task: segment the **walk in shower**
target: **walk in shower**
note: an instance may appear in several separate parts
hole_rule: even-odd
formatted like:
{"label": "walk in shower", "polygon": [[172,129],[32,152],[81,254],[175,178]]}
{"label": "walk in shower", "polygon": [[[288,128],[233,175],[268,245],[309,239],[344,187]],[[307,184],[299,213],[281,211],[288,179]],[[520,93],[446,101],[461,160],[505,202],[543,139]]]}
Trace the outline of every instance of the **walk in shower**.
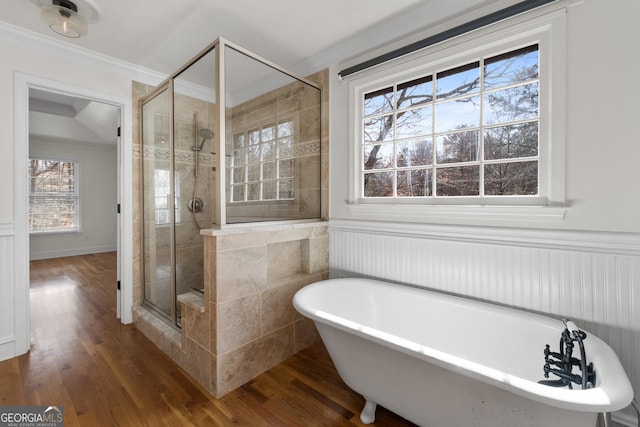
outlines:
{"label": "walk in shower", "polygon": [[201,229],[220,229],[258,222],[313,219],[321,217],[321,90],[318,84],[294,74],[226,40],[218,39],[140,101],[142,225],[142,269],[145,305],[173,325],[180,327],[181,317],[177,296],[189,292],[201,292],[204,286],[204,253]]}

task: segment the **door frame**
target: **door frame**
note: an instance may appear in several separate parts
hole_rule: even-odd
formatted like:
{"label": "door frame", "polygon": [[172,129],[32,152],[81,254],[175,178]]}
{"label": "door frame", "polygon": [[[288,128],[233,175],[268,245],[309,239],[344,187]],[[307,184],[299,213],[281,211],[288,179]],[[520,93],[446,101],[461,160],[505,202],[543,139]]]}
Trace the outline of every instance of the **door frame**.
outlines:
{"label": "door frame", "polygon": [[131,99],[37,76],[15,72],[15,132],[14,145],[15,165],[14,188],[15,230],[14,248],[15,260],[15,311],[16,355],[26,353],[30,348],[29,293],[29,251],[27,166],[29,157],[29,89],[34,88],[81,98],[85,98],[115,106],[120,109],[121,136],[118,143],[118,200],[121,206],[121,213],[118,217],[118,222],[121,232],[120,246],[117,251],[121,268],[120,274],[121,290],[118,294],[118,304],[121,323],[126,324],[132,323],[133,285],[133,164],[132,128],[133,112]]}

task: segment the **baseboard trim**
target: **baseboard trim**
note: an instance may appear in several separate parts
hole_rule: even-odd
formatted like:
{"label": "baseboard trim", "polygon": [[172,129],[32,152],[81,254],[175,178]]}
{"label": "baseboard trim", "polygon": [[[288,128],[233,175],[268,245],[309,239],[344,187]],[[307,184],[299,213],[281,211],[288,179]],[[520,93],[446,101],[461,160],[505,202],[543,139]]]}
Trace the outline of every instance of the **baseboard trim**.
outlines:
{"label": "baseboard trim", "polygon": [[70,256],[75,256],[92,254],[97,253],[112,252],[117,250],[116,246],[101,246],[99,247],[94,247],[71,249],[65,249],[53,251],[40,252],[34,253],[30,253],[30,260],[40,260],[45,259],[58,258]]}

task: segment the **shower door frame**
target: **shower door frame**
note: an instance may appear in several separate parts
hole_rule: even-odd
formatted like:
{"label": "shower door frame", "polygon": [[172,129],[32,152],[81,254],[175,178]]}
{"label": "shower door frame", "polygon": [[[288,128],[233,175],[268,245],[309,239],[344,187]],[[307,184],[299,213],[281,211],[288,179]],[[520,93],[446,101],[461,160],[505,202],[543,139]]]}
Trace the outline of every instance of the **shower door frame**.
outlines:
{"label": "shower door frame", "polygon": [[[206,55],[215,49],[216,69],[215,81],[216,101],[215,109],[216,131],[214,131],[215,169],[214,219],[216,229],[242,227],[246,224],[227,224],[227,208],[226,201],[227,197],[225,156],[226,106],[225,89],[226,85],[225,52],[228,47],[254,60],[319,90],[321,101],[323,91],[320,85],[250,51],[220,37],[199,52],[176,71],[170,75],[147,95],[141,98],[139,103],[140,121],[143,121],[142,106],[153,99],[164,90],[169,90],[169,125],[171,192],[169,204],[171,249],[170,253],[171,275],[171,313],[170,317],[144,299],[144,305],[152,309],[165,319],[171,321],[171,325],[178,329],[176,284],[175,221],[174,140],[174,79]],[[141,190],[141,226],[142,286],[146,287],[144,273],[144,249],[145,245],[144,228],[144,198]],[[143,129],[140,125],[140,145],[141,149],[140,184],[142,190],[144,177],[142,164],[144,159],[142,135]],[[308,221],[308,219],[300,220],[283,220],[289,222]],[[322,123],[322,108],[319,109],[320,121]],[[320,198],[320,212],[322,212],[322,198]]]}
{"label": "shower door frame", "polygon": [[[140,183],[141,195],[140,199],[141,227],[141,253],[142,261],[141,265],[142,283],[144,291],[143,303],[147,307],[168,321],[172,327],[179,329],[177,315],[176,274],[175,221],[175,192],[174,127],[174,109],[173,78],[169,78],[154,88],[150,93],[141,98],[139,102],[140,132]],[[168,95],[168,127],[170,191],[170,196],[167,201],[167,207],[169,212],[170,272],[170,284],[171,302],[169,315],[146,299],[146,263],[145,254],[146,244],[145,225],[144,170],[144,128],[143,123],[144,119],[143,108],[146,104],[166,91]]]}

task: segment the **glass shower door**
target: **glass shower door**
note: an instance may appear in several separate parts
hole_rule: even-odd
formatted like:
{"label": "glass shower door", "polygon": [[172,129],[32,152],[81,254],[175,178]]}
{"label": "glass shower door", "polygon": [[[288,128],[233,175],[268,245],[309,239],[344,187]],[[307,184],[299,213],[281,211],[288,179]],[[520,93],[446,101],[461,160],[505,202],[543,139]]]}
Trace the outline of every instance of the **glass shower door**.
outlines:
{"label": "glass shower door", "polygon": [[142,180],[141,184],[143,221],[143,277],[145,293],[145,304],[173,323],[175,322],[175,298],[174,294],[175,280],[173,276],[173,247],[174,201],[171,196],[174,192],[172,180],[173,168],[171,161],[172,153],[171,98],[168,85],[150,99],[144,102],[141,109],[141,172]]}

